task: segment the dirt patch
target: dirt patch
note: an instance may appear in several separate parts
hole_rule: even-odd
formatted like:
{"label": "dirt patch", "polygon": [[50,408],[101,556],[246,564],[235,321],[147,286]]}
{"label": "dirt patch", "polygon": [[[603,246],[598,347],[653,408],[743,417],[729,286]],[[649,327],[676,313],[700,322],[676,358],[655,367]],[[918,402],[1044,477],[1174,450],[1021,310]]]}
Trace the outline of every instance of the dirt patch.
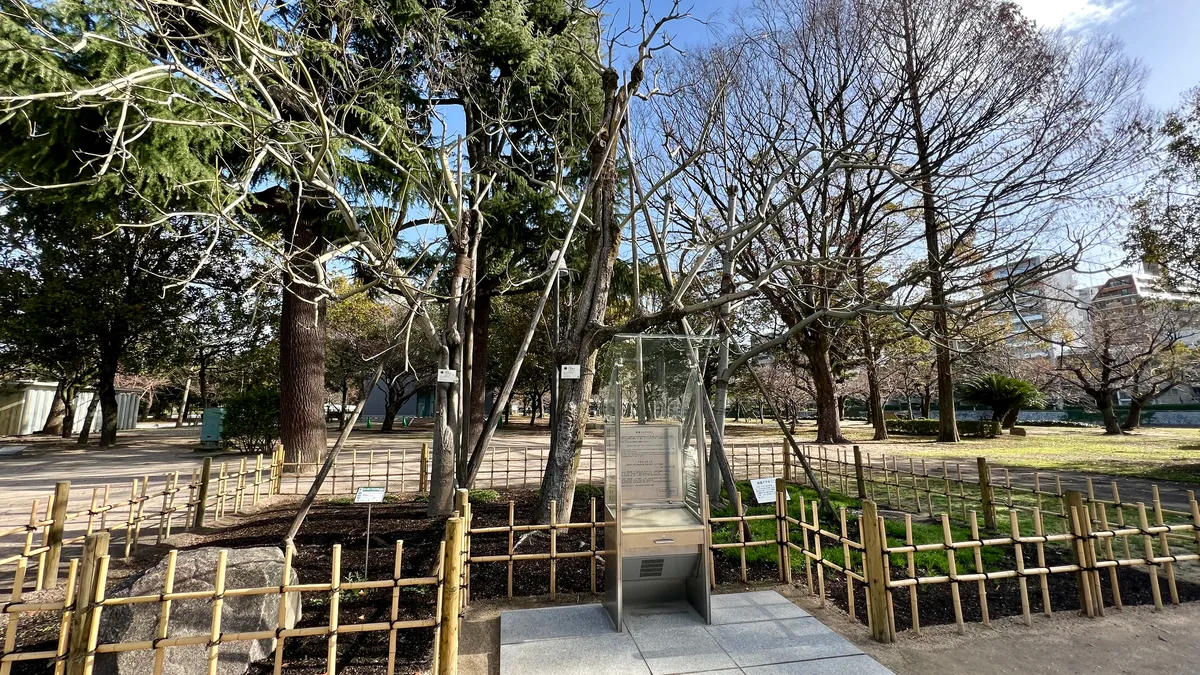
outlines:
{"label": "dirt patch", "polygon": [[[401,565],[402,577],[427,576],[435,565],[445,520],[425,517],[426,503],[412,498],[372,507],[370,568],[364,577],[366,533],[365,506],[323,502],[315,505],[296,541],[293,565],[301,583],[321,583],[330,581],[333,545],[342,544],[342,580],[389,580],[393,572],[396,540],[404,540]],[[165,556],[170,547],[186,550],[206,546],[241,548],[279,544],[291,524],[298,499],[280,499],[258,512],[233,519],[218,528],[173,537],[168,545],[144,547],[128,559],[113,558],[109,579],[111,585],[150,568]],[[384,673],[387,665],[388,632],[346,633],[338,638],[338,672],[353,675]],[[390,619],[392,589],[343,592],[339,599],[339,624],[385,622]],[[398,673],[423,672],[431,665],[433,629],[404,629],[397,641],[396,660]],[[327,644],[325,637],[289,638],[284,643],[284,665],[288,673],[324,673]],[[58,614],[22,615],[18,645],[28,650],[52,650],[56,648]],[[431,618],[435,616],[436,594],[432,586],[401,588],[400,620]],[[329,625],[329,593],[304,593],[301,627]],[[14,674],[52,673],[49,661],[14,663]],[[61,600],[62,591],[39,593],[39,601]],[[250,673],[272,673],[273,663],[257,663]]]}

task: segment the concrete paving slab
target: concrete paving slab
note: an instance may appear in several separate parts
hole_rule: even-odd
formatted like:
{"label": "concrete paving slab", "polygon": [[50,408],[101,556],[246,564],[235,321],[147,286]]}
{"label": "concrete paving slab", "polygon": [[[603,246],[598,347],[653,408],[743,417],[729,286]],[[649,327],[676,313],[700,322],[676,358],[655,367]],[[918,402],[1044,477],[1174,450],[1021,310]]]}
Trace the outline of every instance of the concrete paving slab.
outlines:
{"label": "concrete paving slab", "polygon": [[643,628],[651,627],[662,628],[682,628],[705,625],[703,620],[688,604],[682,602],[666,604],[655,607],[633,607],[626,610],[624,620],[626,629],[635,632]]}
{"label": "concrete paving slab", "polygon": [[805,618],[710,626],[706,629],[730,655],[739,667],[774,664],[857,654],[862,653],[849,642],[834,633],[813,617]]}
{"label": "concrete paving slab", "polygon": [[789,601],[775,591],[759,592],[712,596],[712,624],[717,625],[809,617],[809,613]]}
{"label": "concrete paving slab", "polygon": [[744,668],[742,672],[746,675],[894,675],[892,671],[886,668],[867,655],[847,656]]}
{"label": "concrete paving slab", "polygon": [[775,590],[737,593],[715,594],[711,596],[711,607],[726,607],[757,606],[777,604],[794,604]]}
{"label": "concrete paving slab", "polygon": [[675,626],[648,625],[629,631],[653,675],[669,675],[732,668],[736,666],[735,662],[709,634],[703,625]]}
{"label": "concrete paving slab", "polygon": [[613,623],[601,604],[589,604],[522,610],[503,612],[500,617],[500,641],[502,645],[536,640],[606,634],[614,633]]}
{"label": "concrete paving slab", "polygon": [[686,603],[627,607],[624,633],[614,632],[601,605],[565,606],[501,612],[500,674],[505,675],[690,675],[703,673],[709,675],[889,675],[889,671],[778,593],[772,591],[718,596],[713,598],[714,614],[728,623],[709,625]]}
{"label": "concrete paving slab", "polygon": [[538,673],[561,675],[652,675],[650,670],[629,633],[610,633],[606,635],[593,635],[581,637],[538,640],[500,646],[500,675],[530,675]]}

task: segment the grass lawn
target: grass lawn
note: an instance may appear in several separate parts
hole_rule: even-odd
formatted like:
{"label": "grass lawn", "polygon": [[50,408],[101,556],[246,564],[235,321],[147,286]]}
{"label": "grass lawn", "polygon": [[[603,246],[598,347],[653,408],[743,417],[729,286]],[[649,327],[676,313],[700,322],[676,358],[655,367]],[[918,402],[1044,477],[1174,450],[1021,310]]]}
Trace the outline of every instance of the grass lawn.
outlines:
{"label": "grass lawn", "polygon": [[[994,439],[966,439],[957,444],[940,444],[927,437],[897,436],[882,442],[871,441],[872,430],[866,423],[849,421],[842,425],[847,438],[872,454],[884,453],[916,458],[972,460],[981,455],[998,465],[1052,471],[1077,471],[1193,483],[1200,483],[1200,430],[1193,428],[1144,428],[1125,436],[1107,436],[1098,428],[1027,427],[1027,437],[1005,435]],[[778,428],[767,425],[737,423],[730,425],[730,442],[735,443],[770,438],[782,443]],[[797,428],[796,439],[802,442],[815,436],[815,423],[805,421]]]}
{"label": "grass lawn", "polygon": [[[948,562],[945,550],[915,552],[914,560],[918,573],[925,575],[943,575],[948,573]],[[857,522],[862,507],[859,500],[832,492],[829,498],[834,509],[847,511],[847,531],[850,539],[859,540]],[[918,517],[913,520],[912,527],[914,544],[942,543],[944,535],[940,522],[929,522]],[[748,482],[738,482],[745,515],[774,514],[774,504],[755,505],[753,492]],[[817,498],[815,491],[805,487],[789,486],[789,514],[799,519],[801,499],[808,505],[811,519],[811,502]],[[778,556],[776,546],[760,546],[746,548],[747,563],[762,562],[777,565]],[[1005,547],[982,547],[983,569],[990,571],[1004,569]],[[901,518],[884,519],[889,546],[904,545],[907,527]],[[748,521],[753,541],[775,540],[775,520],[756,520]],[[844,567],[844,554],[841,544],[829,539],[822,539],[822,557]],[[713,543],[737,542],[737,523],[725,523],[713,528]],[[960,571],[974,570],[974,553],[969,549],[959,549],[956,553],[956,564]],[[971,540],[971,532],[968,526],[952,520],[951,529],[954,541]],[[862,572],[861,552],[851,549],[852,567]],[[901,569],[907,564],[906,554],[893,554],[891,564]],[[822,522],[822,530],[840,532],[840,522]],[[791,561],[792,569],[803,568],[803,556],[793,555]],[[735,516],[731,506],[723,510],[714,511],[712,516]],[[721,553],[732,558],[739,558],[738,548],[726,548]],[[803,538],[794,525],[790,536],[797,545]],[[1032,520],[1027,531],[1032,534]]]}

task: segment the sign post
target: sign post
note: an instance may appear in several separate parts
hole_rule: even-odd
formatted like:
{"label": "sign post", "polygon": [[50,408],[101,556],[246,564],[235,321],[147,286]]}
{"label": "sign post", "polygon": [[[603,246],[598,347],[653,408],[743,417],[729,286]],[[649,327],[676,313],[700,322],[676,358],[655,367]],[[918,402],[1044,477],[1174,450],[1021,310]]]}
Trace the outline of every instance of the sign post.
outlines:
{"label": "sign post", "polygon": [[561,366],[561,379],[579,380],[581,376],[581,366],[578,364],[566,364]]}
{"label": "sign post", "polygon": [[372,505],[376,503],[383,503],[386,493],[386,488],[382,487],[376,487],[362,486],[357,489],[355,496],[354,503],[359,504],[367,503],[366,544],[364,567],[364,580],[368,579],[369,565],[370,532],[371,524],[371,513]]}

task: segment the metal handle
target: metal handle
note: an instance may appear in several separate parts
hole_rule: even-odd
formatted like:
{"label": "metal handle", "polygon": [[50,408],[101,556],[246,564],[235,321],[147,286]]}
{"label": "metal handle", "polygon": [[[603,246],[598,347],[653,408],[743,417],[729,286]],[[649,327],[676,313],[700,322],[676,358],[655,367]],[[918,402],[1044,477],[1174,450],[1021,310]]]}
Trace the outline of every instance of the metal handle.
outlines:
{"label": "metal handle", "polygon": [[654,540],[654,543],[659,544],[667,544],[674,543],[675,540],[672,538],[664,538],[666,537]]}

